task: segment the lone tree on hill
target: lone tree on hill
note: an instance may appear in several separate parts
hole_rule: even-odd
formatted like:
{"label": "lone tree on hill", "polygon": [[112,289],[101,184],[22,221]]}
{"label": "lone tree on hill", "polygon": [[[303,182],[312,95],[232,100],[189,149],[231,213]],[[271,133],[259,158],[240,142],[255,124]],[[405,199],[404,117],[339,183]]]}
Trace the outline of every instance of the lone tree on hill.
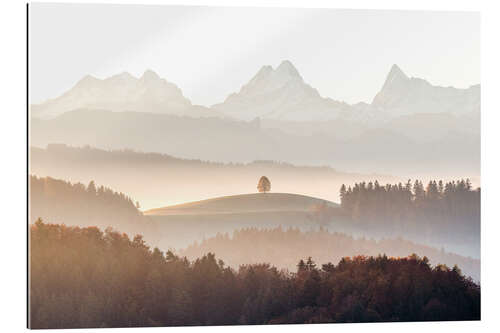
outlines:
{"label": "lone tree on hill", "polygon": [[259,181],[257,187],[258,191],[262,193],[264,193],[269,192],[271,188],[271,184],[269,180],[266,176],[262,176]]}

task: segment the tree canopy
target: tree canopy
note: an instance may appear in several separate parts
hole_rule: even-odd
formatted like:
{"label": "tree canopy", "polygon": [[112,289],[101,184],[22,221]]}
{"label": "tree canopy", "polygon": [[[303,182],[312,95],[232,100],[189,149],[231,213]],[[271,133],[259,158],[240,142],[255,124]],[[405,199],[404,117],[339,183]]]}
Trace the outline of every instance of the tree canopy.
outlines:
{"label": "tree canopy", "polygon": [[158,232],[156,227],[151,223],[149,218],[139,211],[140,204],[124,194],[102,185],[97,185],[91,180],[87,186],[81,183],[74,183],[49,177],[39,177],[30,175],[30,222],[34,223],[38,218],[58,223],[64,223],[68,225],[89,226],[96,226],[104,229],[110,226],[131,234],[140,233],[150,241],[156,241]]}
{"label": "tree canopy", "polygon": [[296,272],[280,271],[266,263],[240,266],[238,270],[229,268],[211,252],[191,261],[177,256],[171,252],[164,253],[156,248],[151,250],[140,235],[130,239],[127,235],[108,229],[104,232],[95,227],[69,227],[62,225],[46,224],[39,220],[30,227],[30,256],[29,307],[31,328],[124,327],[150,326],[298,323],[451,320],[480,320],[480,286],[464,277],[458,267],[449,268],[443,265],[431,267],[427,259],[413,255],[403,258],[390,258],[386,256],[342,258],[337,265],[330,262],[320,265],[310,258],[300,261]]}
{"label": "tree canopy", "polygon": [[209,252],[216,253],[227,265],[236,268],[240,265],[267,262],[279,268],[294,270],[300,259],[309,256],[320,262],[338,262],[344,257],[357,255],[376,256],[383,253],[393,257],[405,257],[413,253],[428,257],[430,265],[445,264],[451,267],[457,264],[466,276],[470,276],[478,282],[480,278],[480,260],[470,258],[444,251],[438,248],[416,243],[399,237],[379,239],[379,240],[362,237],[354,237],[348,234],[329,231],[323,228],[305,231],[297,228],[284,228],[280,227],[265,229],[255,227],[238,229],[231,233],[218,233],[214,236],[205,238],[201,241],[195,242],[186,248],[178,251],[180,255],[185,256],[189,259],[195,259]]}
{"label": "tree canopy", "polygon": [[443,243],[460,241],[464,244],[480,244],[480,201],[481,193],[480,188],[474,189],[468,179],[462,179],[456,181],[430,180],[425,187],[423,182],[419,180],[412,182],[382,185],[375,181],[356,183],[352,186],[342,185],[340,189],[341,206],[344,213],[356,223],[362,225],[363,229],[369,231],[382,231],[386,237],[390,232],[424,240],[428,243]]}
{"label": "tree canopy", "polygon": [[258,191],[262,193],[265,193],[270,191],[271,189],[271,184],[269,180],[266,176],[262,176],[259,180],[257,187]]}

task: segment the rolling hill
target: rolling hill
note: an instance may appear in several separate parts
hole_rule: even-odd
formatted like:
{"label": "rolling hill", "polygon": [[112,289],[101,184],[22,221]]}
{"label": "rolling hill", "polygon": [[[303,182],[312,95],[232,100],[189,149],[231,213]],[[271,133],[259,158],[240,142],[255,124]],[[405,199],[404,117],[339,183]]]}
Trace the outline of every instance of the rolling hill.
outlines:
{"label": "rolling hill", "polygon": [[310,212],[311,208],[319,204],[325,204],[333,207],[339,206],[336,203],[329,201],[308,196],[288,193],[253,193],[251,194],[246,194],[221,197],[158,208],[145,211],[144,215],[155,215],[159,216],[172,215],[192,215],[225,214],[252,213],[265,212]]}
{"label": "rolling hill", "polygon": [[[152,221],[156,230],[160,232],[160,244],[166,247],[182,248],[194,242],[226,232],[230,233],[240,228],[256,227],[261,228],[272,228],[280,226],[298,228],[302,230],[317,229],[324,221],[317,211],[322,207],[338,207],[339,205],[333,202],[309,196],[287,193],[254,193],[219,197],[148,210],[143,213]],[[336,224],[343,224],[339,220]]]}
{"label": "rolling hill", "polygon": [[[38,217],[47,223],[61,223],[72,226],[97,226],[103,229],[108,227],[125,232],[131,237],[139,233],[150,246],[159,246],[162,250],[173,249],[189,257],[211,251],[216,253],[228,263],[236,267],[240,263],[270,262],[280,268],[293,268],[301,256],[310,255],[322,260],[337,260],[341,257],[362,254],[376,255],[380,253],[396,256],[405,256],[412,253],[428,256],[433,263],[457,264],[469,275],[479,278],[479,260],[452,254],[447,246],[446,253],[424,242],[408,241],[410,234],[393,235],[387,230],[380,230],[385,237],[377,237],[364,225],[355,223],[342,213],[341,209],[333,202],[309,196],[287,193],[258,193],[226,196],[148,210],[144,215],[138,210],[130,197],[103,186],[97,186],[92,182],[88,185],[50,178],[30,176],[30,223],[34,223]],[[248,251],[252,246],[259,247],[258,251]]]}
{"label": "rolling hill", "polygon": [[164,154],[135,152],[130,150],[113,151],[84,147],[79,148],[62,145],[50,145],[45,149],[32,147],[30,151],[31,160],[30,171],[33,175],[50,177],[88,184],[91,180],[132,196],[145,210],[164,206],[205,199],[256,191],[257,180],[264,174],[271,180],[273,192],[298,193],[337,202],[339,190],[342,183],[348,184],[376,178],[381,182],[392,183],[405,179],[382,175],[346,173],[327,167],[296,166],[286,163],[267,161],[256,161],[249,163],[219,163],[190,159],[183,159]]}

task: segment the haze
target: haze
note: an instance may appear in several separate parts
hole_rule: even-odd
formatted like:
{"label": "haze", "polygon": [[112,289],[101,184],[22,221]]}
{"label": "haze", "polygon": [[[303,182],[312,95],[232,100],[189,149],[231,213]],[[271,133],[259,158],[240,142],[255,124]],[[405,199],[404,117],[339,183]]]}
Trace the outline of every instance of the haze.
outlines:
{"label": "haze", "polygon": [[307,80],[323,96],[352,103],[363,101],[370,102],[382,85],[388,69],[394,62],[403,67],[409,76],[424,77],[436,85],[464,88],[480,82],[479,51],[479,13],[354,10],[241,8],[83,4],[45,4],[35,3],[30,5],[31,69],[31,103],[38,103],[56,97],[69,89],[87,73],[101,78],[125,71],[138,76],[146,69],[151,68],[171,82],[175,82],[193,104],[210,105],[224,101],[227,95],[248,81],[263,64],[277,65],[284,59],[291,60]]}
{"label": "haze", "polygon": [[479,14],[473,13],[158,6],[30,4],[30,72],[28,213],[29,267],[28,316],[30,328],[63,328],[392,321],[480,320],[481,242],[481,85],[479,75]]}

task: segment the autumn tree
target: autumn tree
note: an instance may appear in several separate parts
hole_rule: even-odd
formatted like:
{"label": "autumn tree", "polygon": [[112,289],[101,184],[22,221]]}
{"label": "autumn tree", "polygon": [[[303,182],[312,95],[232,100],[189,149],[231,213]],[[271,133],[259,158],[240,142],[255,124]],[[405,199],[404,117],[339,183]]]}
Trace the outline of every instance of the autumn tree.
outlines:
{"label": "autumn tree", "polygon": [[271,188],[271,184],[269,180],[266,176],[262,176],[259,181],[257,187],[257,188],[260,193],[264,193],[269,192]]}
{"label": "autumn tree", "polygon": [[421,258],[415,254],[405,257],[369,256],[344,257],[336,265],[331,263],[323,265],[321,271],[311,257],[299,261],[297,272],[281,271],[269,264],[241,265],[238,270],[228,267],[211,252],[190,261],[169,251],[165,254],[157,248],[151,249],[140,236],[129,238],[126,234],[108,229],[102,231],[95,227],[82,228],[44,223],[40,219],[30,226],[30,291],[30,328],[136,327],[153,326],[303,323],[445,320],[480,320],[480,286],[462,275],[460,268],[443,265],[430,266],[427,257]]}

